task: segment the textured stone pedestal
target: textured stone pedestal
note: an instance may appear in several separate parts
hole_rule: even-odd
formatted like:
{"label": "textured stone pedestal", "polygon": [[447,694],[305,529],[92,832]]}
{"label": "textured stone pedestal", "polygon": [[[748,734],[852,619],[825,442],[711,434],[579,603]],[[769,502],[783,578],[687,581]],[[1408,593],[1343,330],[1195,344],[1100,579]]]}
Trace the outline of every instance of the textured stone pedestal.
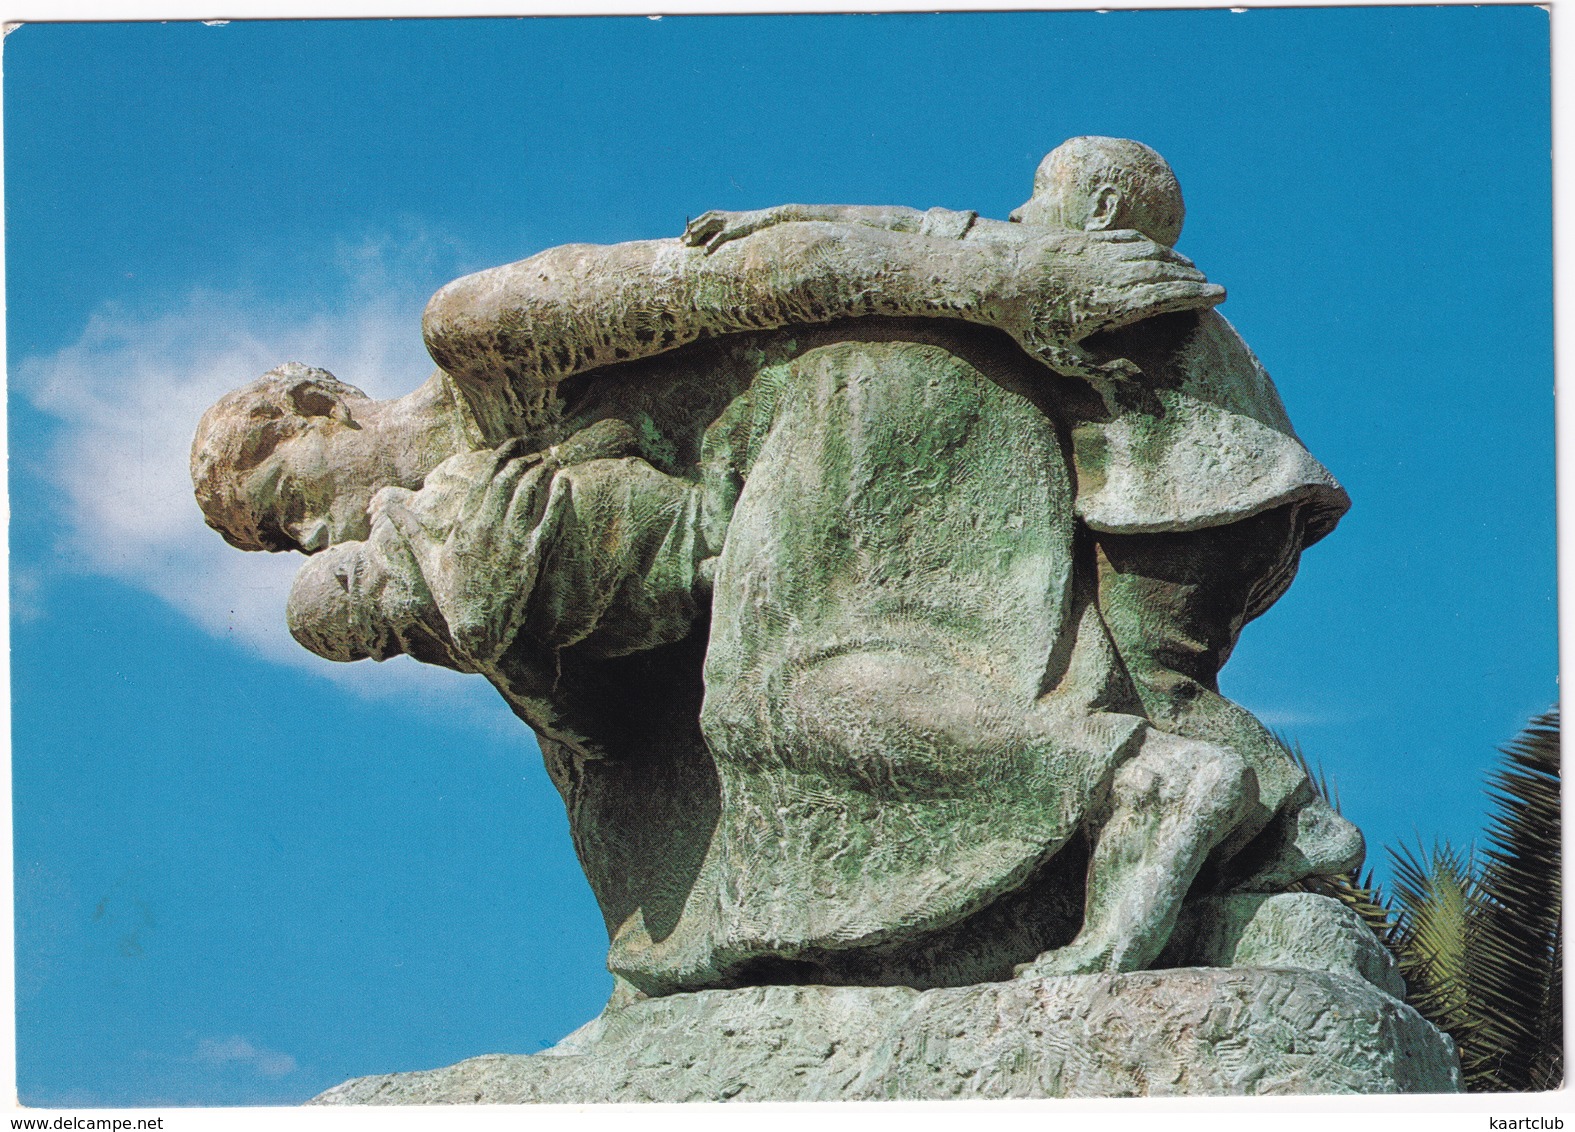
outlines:
{"label": "textured stone pedestal", "polygon": [[315,1098],[317,1104],[563,1103],[1091,1097],[1456,1092],[1462,1087],[1453,1042],[1411,1009],[1360,979],[1304,969],[1189,969],[1003,982],[921,992],[899,987],[776,986],[682,994],[637,1003],[594,1021],[542,1055],[485,1055],[444,1069],[358,1078]]}

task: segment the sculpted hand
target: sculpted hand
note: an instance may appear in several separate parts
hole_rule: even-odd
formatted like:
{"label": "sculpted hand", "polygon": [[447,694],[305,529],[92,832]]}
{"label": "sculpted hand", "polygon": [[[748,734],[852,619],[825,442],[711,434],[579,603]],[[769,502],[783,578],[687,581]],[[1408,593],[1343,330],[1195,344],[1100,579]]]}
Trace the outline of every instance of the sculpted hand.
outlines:
{"label": "sculpted hand", "polygon": [[1161,314],[1213,308],[1225,299],[1225,288],[1208,282],[1187,258],[1130,230],[1066,233],[1035,241],[1022,265],[1021,288],[1016,295],[1017,308],[1009,319],[1025,348],[1059,371],[1101,383],[1135,377],[1139,369],[1125,358],[1097,365],[1077,344],[1094,333],[1117,329]]}
{"label": "sculpted hand", "polygon": [[742,238],[761,229],[783,221],[776,208],[740,212],[711,210],[689,222],[681,238],[689,246],[704,246],[707,255],[714,252],[725,243]]}
{"label": "sculpted hand", "polygon": [[480,462],[450,524],[441,532],[417,527],[418,518],[405,509],[385,509],[417,552],[428,585],[448,625],[451,640],[458,650],[477,664],[489,664],[510,646],[518,630],[521,613],[535,588],[545,551],[539,529],[558,469],[571,464],[630,455],[638,449],[637,433],[622,420],[604,420],[576,433],[567,440],[544,451],[528,451],[523,441],[512,439],[490,453],[475,454]]}
{"label": "sculpted hand", "polygon": [[1051,318],[1045,321],[1035,320],[1040,333],[1074,343],[1098,332],[1116,329],[1160,314],[1212,308],[1225,299],[1225,288],[1208,282],[1188,258],[1131,230],[1068,234],[1055,241],[1052,262],[1042,264],[1058,280],[1041,279],[1053,301],[1040,309]]}

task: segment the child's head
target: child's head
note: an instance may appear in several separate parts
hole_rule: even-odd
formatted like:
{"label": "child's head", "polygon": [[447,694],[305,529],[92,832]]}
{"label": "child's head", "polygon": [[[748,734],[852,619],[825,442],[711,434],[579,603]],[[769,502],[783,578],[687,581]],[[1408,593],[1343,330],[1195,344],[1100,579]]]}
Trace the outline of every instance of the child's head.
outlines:
{"label": "child's head", "polygon": [[1131,140],[1092,136],[1072,138],[1047,155],[1036,171],[1032,198],[1013,213],[1011,219],[1028,225],[1085,230],[1135,229],[1159,244],[1172,248],[1180,234],[1185,216],[1180,186],[1167,162],[1151,148]]}
{"label": "child's head", "polygon": [[246,550],[301,550],[310,553],[347,538],[366,537],[366,507],[372,493],[386,482],[376,454],[379,438],[368,434],[378,415],[368,410],[378,404],[325,371],[290,362],[220,399],[203,416],[193,443],[190,466],[197,499],[208,523],[233,545]]}

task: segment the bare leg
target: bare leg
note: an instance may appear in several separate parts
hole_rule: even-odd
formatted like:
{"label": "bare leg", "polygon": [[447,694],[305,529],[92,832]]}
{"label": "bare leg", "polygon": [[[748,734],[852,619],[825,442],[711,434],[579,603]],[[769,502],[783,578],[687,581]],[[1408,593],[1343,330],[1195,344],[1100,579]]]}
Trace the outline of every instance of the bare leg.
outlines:
{"label": "bare leg", "polygon": [[[1162,730],[1235,751],[1257,775],[1258,801],[1214,852],[1211,863],[1234,877],[1260,870],[1259,884],[1285,883],[1313,873],[1345,871],[1362,857],[1361,834],[1316,797],[1305,773],[1281,744],[1250,712],[1218,694],[1218,673],[1234,647],[1244,624],[1268,607],[1293,579],[1308,518],[1303,507],[1288,505],[1224,527],[1181,534],[1099,536],[1100,609],[1150,719]],[[1253,861],[1232,861],[1251,842]]]}
{"label": "bare leg", "polygon": [[1150,729],[1136,755],[1116,770],[1107,817],[1098,829],[1088,875],[1088,895],[1083,929],[1068,946],[1048,952],[1016,970],[1021,978],[1141,969],[1154,960],[1167,942],[1189,888],[1210,851],[1228,834],[1256,801],[1256,780],[1242,759],[1226,749]]}

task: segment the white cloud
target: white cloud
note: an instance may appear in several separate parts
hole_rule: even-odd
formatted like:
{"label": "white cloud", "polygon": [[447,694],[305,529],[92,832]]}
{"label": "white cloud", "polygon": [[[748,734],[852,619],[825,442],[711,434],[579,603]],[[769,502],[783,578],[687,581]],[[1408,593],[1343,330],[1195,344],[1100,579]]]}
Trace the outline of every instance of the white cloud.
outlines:
{"label": "white cloud", "polygon": [[1341,709],[1300,710],[1293,708],[1260,708],[1250,704],[1244,704],[1262,724],[1272,729],[1284,729],[1308,727],[1341,726],[1361,721],[1366,716],[1363,712]]}
{"label": "white cloud", "polygon": [[1254,714],[1259,721],[1269,728],[1285,728],[1305,726],[1314,726],[1330,722],[1323,715],[1293,710],[1269,710],[1255,710]]}
{"label": "white cloud", "polygon": [[196,1052],[197,1060],[214,1064],[238,1063],[249,1067],[265,1077],[278,1078],[295,1071],[297,1067],[296,1059],[291,1055],[258,1047],[244,1037],[237,1036],[222,1040],[203,1039],[199,1042]]}
{"label": "white cloud", "polygon": [[[299,556],[236,552],[205,526],[192,494],[188,468],[190,441],[201,413],[221,395],[287,360],[320,366],[377,397],[395,396],[418,386],[433,368],[421,344],[419,323],[428,288],[416,281],[447,276],[433,269],[433,245],[417,236],[341,245],[312,311],[267,310],[243,294],[193,293],[150,316],[108,304],[93,315],[78,341],[51,355],[24,359],[12,372],[13,388],[60,426],[39,470],[58,492],[61,517],[57,562],[64,568],[112,577],[154,594],[215,636],[229,638],[268,660],[311,669],[366,694],[391,694],[448,704],[494,698],[472,679],[410,663],[336,665],[300,649],[285,629],[283,608]],[[15,563],[21,612],[36,617],[48,606],[47,582],[34,563]]]}
{"label": "white cloud", "polygon": [[11,569],[10,609],[12,617],[23,622],[37,621],[45,612],[44,594],[47,586],[42,572],[35,567],[21,567],[13,563]]}

